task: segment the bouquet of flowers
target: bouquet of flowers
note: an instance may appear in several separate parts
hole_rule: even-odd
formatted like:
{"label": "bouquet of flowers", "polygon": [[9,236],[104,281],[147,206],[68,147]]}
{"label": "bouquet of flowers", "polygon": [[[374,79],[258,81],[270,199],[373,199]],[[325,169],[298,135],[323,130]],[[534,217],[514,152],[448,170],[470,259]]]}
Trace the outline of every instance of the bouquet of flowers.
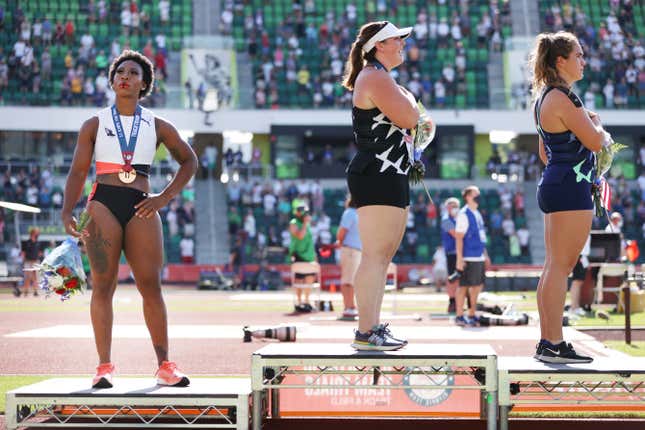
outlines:
{"label": "bouquet of flowers", "polygon": [[[45,291],[47,298],[52,292],[58,295],[62,301],[69,299],[72,295],[84,291],[87,285],[87,281],[83,267],[80,250],[77,239],[69,237],[60,245],[53,250],[37,267],[37,269],[41,277],[40,288]],[[77,231],[82,231],[87,225],[90,219],[89,215],[85,210],[80,215],[77,227]]]}
{"label": "bouquet of flowers", "polygon": [[595,165],[596,176],[592,188],[592,192],[595,208],[595,213],[597,217],[601,217],[611,210],[611,189],[604,176],[609,170],[612,164],[614,157],[618,152],[627,147],[627,145],[621,144],[614,141],[609,133],[605,132],[605,141],[601,149],[596,155],[596,167]]}
{"label": "bouquet of flowers", "polygon": [[422,103],[418,101],[417,105],[420,113],[417,125],[413,131],[413,142],[410,155],[411,164],[409,176],[410,183],[414,185],[421,183],[423,186],[431,203],[432,198],[423,180],[425,173],[425,166],[421,160],[422,153],[427,148],[434,138],[436,133],[436,127],[434,123],[431,119]]}
{"label": "bouquet of flowers", "polygon": [[418,102],[417,104],[420,115],[416,126],[413,132],[413,137],[414,139],[412,147],[411,162],[412,163],[410,172],[409,179],[412,184],[417,184],[422,181],[425,174],[425,166],[421,160],[421,156],[424,150],[427,148],[434,138],[436,133],[436,127],[427,113],[425,108],[421,102]]}

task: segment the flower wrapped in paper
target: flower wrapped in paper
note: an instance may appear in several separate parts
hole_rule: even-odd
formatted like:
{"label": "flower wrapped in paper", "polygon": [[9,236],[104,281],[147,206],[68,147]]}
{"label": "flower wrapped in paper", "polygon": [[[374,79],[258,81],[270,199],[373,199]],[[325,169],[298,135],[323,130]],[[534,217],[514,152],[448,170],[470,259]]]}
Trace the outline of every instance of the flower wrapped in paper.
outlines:
{"label": "flower wrapped in paper", "polygon": [[592,188],[592,192],[595,208],[595,213],[597,217],[601,217],[607,214],[611,209],[611,189],[607,181],[604,176],[610,169],[615,155],[628,146],[615,142],[609,133],[605,132],[605,141],[601,149],[596,155],[595,171],[596,175]]}
{"label": "flower wrapped in paper", "polygon": [[434,123],[431,119],[422,103],[418,101],[419,118],[416,126],[413,132],[413,143],[409,155],[411,162],[411,169],[409,175],[410,183],[415,184],[422,182],[425,175],[425,166],[421,160],[421,157],[424,151],[434,139],[436,132],[436,127]]}
{"label": "flower wrapped in paper", "polygon": [[416,126],[413,132],[413,140],[411,145],[408,145],[409,157],[411,161],[411,165],[409,175],[409,182],[414,185],[421,183],[431,203],[432,199],[423,179],[425,175],[425,166],[421,160],[421,157],[424,151],[434,139],[436,132],[436,127],[422,103],[418,101],[419,118]]}
{"label": "flower wrapped in paper", "polygon": [[[84,291],[87,285],[87,281],[82,261],[81,254],[77,239],[68,237],[64,242],[53,250],[37,267],[39,273],[41,278],[40,287],[48,296],[53,293],[58,295],[63,300],[67,300],[73,295]],[[84,211],[79,218],[79,222],[77,227],[78,231],[82,231],[88,223],[90,218],[88,214]]]}

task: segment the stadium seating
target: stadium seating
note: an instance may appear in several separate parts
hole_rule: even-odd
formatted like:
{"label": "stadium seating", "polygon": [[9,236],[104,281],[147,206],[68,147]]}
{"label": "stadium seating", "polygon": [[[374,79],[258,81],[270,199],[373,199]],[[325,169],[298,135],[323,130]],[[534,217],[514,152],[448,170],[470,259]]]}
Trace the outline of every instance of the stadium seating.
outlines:
{"label": "stadium seating", "polygon": [[[339,41],[340,58],[344,61],[360,25],[370,20],[391,20],[399,26],[414,26],[421,11],[425,11],[428,17],[436,16],[438,21],[445,19],[450,23],[453,16],[465,14],[460,6],[452,8],[447,4],[431,4],[425,1],[398,2],[395,12],[391,9],[387,11],[370,10],[370,2],[343,0],[314,0],[314,10],[303,9],[297,12],[290,0],[279,0],[268,4],[262,0],[254,0],[247,2],[236,1],[232,33],[237,51],[247,51],[250,38],[256,38],[259,46],[262,32],[266,31],[269,47],[263,54],[260,45],[253,59],[253,76],[262,77],[262,65],[268,59],[273,59],[277,47],[284,49],[285,63],[290,50],[285,35],[290,33],[298,15],[302,13],[304,26],[313,25],[319,35],[321,26],[328,22],[328,15],[332,14],[337,27],[328,29],[330,37],[320,36],[320,42],[309,39],[301,33],[298,42],[299,49],[292,49],[296,54],[296,73],[304,65],[312,76],[318,76],[329,67],[331,58],[327,47],[320,45],[323,39],[333,43],[332,38]],[[476,28],[482,17],[492,13],[491,3],[501,10],[505,1],[470,0],[468,12],[470,35],[464,35],[461,42],[465,51],[467,73],[455,75],[454,91],[447,90],[444,106],[462,108],[487,107],[489,103],[487,68],[489,53],[489,40],[478,44]],[[256,107],[263,108],[280,107],[299,108],[314,107],[315,81],[309,91],[299,91],[298,82],[287,78],[286,67],[274,69],[272,82],[267,83],[267,87],[276,84],[278,101],[267,97],[264,105]],[[458,44],[449,34],[446,43],[442,43],[436,38],[428,38],[418,65],[420,76],[427,76],[432,84],[441,79],[443,67],[449,64],[454,67]],[[334,85],[335,107],[346,106],[349,102],[341,97],[344,91],[336,81]],[[257,15],[263,16],[263,27],[256,26],[253,30],[245,30],[245,21]],[[510,23],[503,19],[499,32],[502,40],[511,34]],[[331,36],[336,32],[341,32],[338,22],[343,19],[342,28],[348,28],[349,38]],[[355,6],[356,19],[352,22],[347,20],[348,5]],[[399,79],[400,83],[406,84],[405,79]]]}
{"label": "stadium seating", "polygon": [[[414,227],[407,229],[414,231],[418,237],[417,241],[412,247],[407,244],[405,236],[394,259],[395,263],[409,264],[413,263],[430,264],[436,248],[441,243],[440,212],[435,219],[422,223],[416,223]],[[508,238],[501,234],[492,234],[489,226],[487,248],[494,264],[517,263],[531,264],[530,255],[519,256],[511,256]],[[272,226],[279,234],[288,229],[287,221],[281,221],[278,215],[266,215],[263,208],[246,204],[229,202],[229,206],[235,206],[239,214],[246,214],[249,208],[253,212],[258,233],[266,234]],[[344,208],[345,194],[345,189],[323,189],[324,201],[323,213],[331,219],[330,231],[333,243]],[[500,196],[497,190],[483,190],[480,205],[480,210],[485,219],[485,223],[490,226],[489,215],[500,207]],[[268,257],[261,247],[257,246],[257,237],[247,238],[244,250],[244,262],[249,263],[256,263]],[[437,202],[441,202],[452,196],[460,196],[461,190],[457,189],[443,188],[438,190],[433,190],[433,199]],[[524,215],[513,207],[511,211],[516,228],[527,223]],[[287,262],[286,251],[270,262],[275,263]],[[334,255],[324,258],[318,255],[320,263],[335,263]],[[412,190],[411,202],[417,201],[419,194],[426,195],[422,190]],[[320,218],[320,213],[314,214],[314,218]],[[317,245],[322,244],[319,240]]]}
{"label": "stadium seating", "polygon": [[[0,45],[4,51],[3,57],[8,60],[20,35],[19,21],[21,16],[33,25],[37,18],[42,21],[46,18],[50,21],[55,34],[58,21],[64,26],[70,20],[74,26],[74,40],[65,40],[63,44],[53,43],[49,46],[52,62],[52,74],[49,80],[42,79],[39,93],[35,94],[30,91],[22,94],[19,89],[19,80],[11,74],[16,72],[11,70],[8,86],[1,92],[3,104],[49,105],[61,103],[62,81],[67,72],[65,65],[65,57],[68,51],[72,50],[72,56],[77,60],[81,37],[87,32],[93,36],[96,49],[94,56],[102,49],[109,58],[111,41],[118,40],[122,49],[127,45],[136,50],[142,50],[148,39],[154,40],[156,35],[163,33],[166,37],[166,49],[176,51],[182,48],[182,37],[192,35],[192,0],[170,0],[170,19],[167,24],[162,23],[160,16],[159,0],[141,0],[137,2],[138,11],[145,11],[150,20],[149,35],[144,35],[143,31],[127,36],[123,34],[120,16],[122,1],[106,0],[107,16],[103,21],[97,19],[98,11],[94,12],[92,20],[86,0],[36,0],[25,2],[20,2],[13,0],[0,0],[0,7],[4,13],[0,30]],[[32,36],[32,45],[34,49],[34,59],[39,63],[45,43],[36,43]],[[91,61],[85,72],[85,77],[96,78],[100,70]],[[99,2],[94,2],[96,9]]]}
{"label": "stadium seating", "polygon": [[[591,91],[596,109],[607,108],[618,108],[641,109],[645,108],[645,82],[638,78],[638,67],[634,85],[621,90],[627,92],[625,102],[620,104],[617,98],[620,91],[620,80],[625,77],[625,71],[630,64],[634,64],[636,60],[633,49],[636,40],[643,44],[645,33],[645,8],[642,2],[632,1],[629,9],[621,2],[612,2],[605,0],[548,0],[539,2],[539,9],[542,20],[542,31],[568,30],[576,34],[582,43],[588,65],[583,79],[577,83],[579,94],[584,95],[587,91]],[[613,99],[609,104],[603,94],[605,85],[610,78],[613,82]],[[609,22],[612,16],[616,17],[622,35],[613,37]],[[612,52],[612,47],[618,40],[625,45],[622,50],[623,58],[617,59]],[[595,71],[590,65],[590,59],[597,54],[602,62],[602,67]],[[603,41],[602,34],[608,33],[607,42]],[[591,24],[593,31],[585,26]],[[641,67],[640,74],[644,73]]]}
{"label": "stadium seating", "polygon": [[[31,170],[28,175],[16,174],[16,169],[12,170],[3,165],[0,168],[0,174],[3,178],[3,184],[0,188],[0,200],[26,204],[39,207],[43,212],[37,216],[29,218],[29,222],[34,222],[39,225],[47,225],[58,219],[62,205],[63,187],[64,176],[54,175],[55,179],[51,188],[45,187],[46,180],[38,169]],[[182,208],[186,201],[194,202],[194,191],[191,183],[174,199],[177,203],[176,220],[178,227],[174,235],[172,234],[167,215],[172,205],[165,206],[160,212],[164,237],[164,254],[166,263],[181,263],[180,241],[186,236],[193,236],[194,225],[186,228],[186,224],[194,224],[195,213],[186,215]],[[0,208],[0,224],[5,224],[0,230],[0,253],[3,246],[9,246],[9,236],[12,229],[7,227],[13,225],[14,212]],[[79,212],[84,206],[91,188],[89,180],[85,186],[84,193],[77,206]],[[30,188],[40,188],[34,200],[30,200],[31,193]],[[57,194],[58,198],[53,197]]]}

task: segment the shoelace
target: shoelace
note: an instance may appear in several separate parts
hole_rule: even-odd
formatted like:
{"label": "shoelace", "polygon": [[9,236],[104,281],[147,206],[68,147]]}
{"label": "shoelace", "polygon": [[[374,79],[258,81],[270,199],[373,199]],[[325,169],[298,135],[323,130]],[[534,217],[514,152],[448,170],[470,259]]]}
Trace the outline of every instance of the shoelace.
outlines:
{"label": "shoelace", "polygon": [[392,337],[390,329],[388,328],[389,324],[390,323],[383,323],[378,325],[374,331],[374,333],[375,333],[383,337],[387,336]]}

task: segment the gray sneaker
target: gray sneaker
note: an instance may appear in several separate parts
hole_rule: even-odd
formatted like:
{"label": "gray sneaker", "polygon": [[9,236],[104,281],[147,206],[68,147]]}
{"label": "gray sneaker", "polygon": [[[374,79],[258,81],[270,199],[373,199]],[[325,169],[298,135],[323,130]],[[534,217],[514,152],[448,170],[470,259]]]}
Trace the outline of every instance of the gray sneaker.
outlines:
{"label": "gray sneaker", "polygon": [[355,330],[355,339],[351,346],[357,350],[363,350],[368,351],[372,350],[381,351],[390,351],[397,350],[407,345],[407,340],[398,339],[392,336],[387,323],[377,325],[371,330],[365,333],[361,333],[359,330]]}

